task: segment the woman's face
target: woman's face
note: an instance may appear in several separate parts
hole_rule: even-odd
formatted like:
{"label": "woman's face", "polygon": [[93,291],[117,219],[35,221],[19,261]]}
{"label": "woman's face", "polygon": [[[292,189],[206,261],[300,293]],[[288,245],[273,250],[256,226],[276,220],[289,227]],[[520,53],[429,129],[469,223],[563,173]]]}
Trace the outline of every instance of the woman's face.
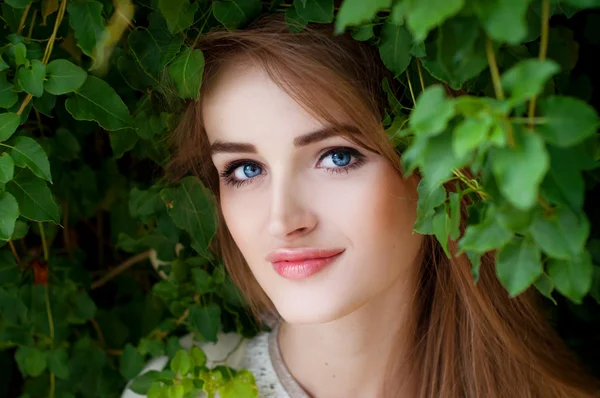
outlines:
{"label": "woman's face", "polygon": [[273,82],[261,67],[238,64],[223,68],[204,99],[202,111],[215,165],[220,175],[220,196],[223,215],[230,232],[258,282],[272,301],[283,319],[290,323],[321,323],[341,318],[384,294],[400,281],[410,281],[422,237],[411,232],[416,216],[416,185],[413,180],[403,181],[388,160],[328,130],[329,126],[312,117]]}

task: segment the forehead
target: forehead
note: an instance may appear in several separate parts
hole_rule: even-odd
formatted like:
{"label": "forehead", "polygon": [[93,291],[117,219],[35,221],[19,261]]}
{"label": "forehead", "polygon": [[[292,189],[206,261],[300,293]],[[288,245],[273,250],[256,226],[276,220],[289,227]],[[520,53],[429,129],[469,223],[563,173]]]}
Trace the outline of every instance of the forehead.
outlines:
{"label": "forehead", "polygon": [[267,72],[260,66],[248,63],[238,63],[232,62],[222,68],[210,83],[202,101],[202,111],[205,128],[210,142],[214,142],[216,139],[225,140],[243,139],[250,142],[255,138],[260,140],[281,137],[282,135],[294,137],[323,126],[323,123],[312,116],[273,81]]}

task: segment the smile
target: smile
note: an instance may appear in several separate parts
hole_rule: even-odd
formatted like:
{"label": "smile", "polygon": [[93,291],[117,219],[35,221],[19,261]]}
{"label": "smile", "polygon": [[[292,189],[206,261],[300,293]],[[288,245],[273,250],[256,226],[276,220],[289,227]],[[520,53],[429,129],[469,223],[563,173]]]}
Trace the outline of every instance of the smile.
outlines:
{"label": "smile", "polygon": [[337,259],[346,249],[335,249],[331,250],[319,249],[282,249],[273,252],[267,256],[267,260],[272,263],[274,270],[281,276],[287,279],[297,280],[308,277],[320,271]]}

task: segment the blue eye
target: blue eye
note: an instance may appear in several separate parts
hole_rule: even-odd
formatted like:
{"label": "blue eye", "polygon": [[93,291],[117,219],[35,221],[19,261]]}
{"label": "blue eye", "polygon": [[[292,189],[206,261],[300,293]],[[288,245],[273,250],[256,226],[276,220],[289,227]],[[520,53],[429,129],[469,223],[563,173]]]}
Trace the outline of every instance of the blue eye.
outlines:
{"label": "blue eye", "polygon": [[342,168],[348,166],[352,162],[353,158],[358,158],[361,156],[357,152],[349,149],[341,148],[333,149],[327,152],[322,156],[321,161],[321,166],[325,168]]}
{"label": "blue eye", "polygon": [[233,173],[236,179],[241,180],[247,179],[255,177],[261,173],[262,169],[258,165],[249,163],[251,164],[246,164],[239,167],[235,169]]}
{"label": "blue eye", "polygon": [[332,159],[333,163],[340,167],[343,167],[349,164],[351,160],[351,156],[348,152],[344,151],[340,151],[338,152],[334,152],[332,155]]}

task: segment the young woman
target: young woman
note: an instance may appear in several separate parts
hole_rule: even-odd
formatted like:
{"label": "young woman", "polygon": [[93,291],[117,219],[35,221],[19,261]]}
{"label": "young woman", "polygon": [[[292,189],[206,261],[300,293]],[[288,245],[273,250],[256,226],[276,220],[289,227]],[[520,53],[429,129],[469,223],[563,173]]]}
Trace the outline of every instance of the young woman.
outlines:
{"label": "young woman", "polygon": [[170,170],[171,175],[197,174],[217,197],[220,219],[217,243],[229,272],[259,317],[275,315],[274,329],[241,346],[237,364],[255,371],[261,397],[414,397],[423,398],[512,397],[569,398],[598,396],[597,384],[583,372],[540,312],[535,292],[530,291],[511,299],[496,279],[492,255],[483,257],[480,280],[474,285],[469,260],[463,255],[448,259],[434,237],[412,233],[416,214],[418,176],[403,177],[398,154],[387,139],[382,123],[385,94],[381,90],[382,79],[387,73],[376,50],[345,35],[335,37],[328,26],[312,26],[292,35],[281,16],[265,16],[242,31],[209,33],[200,42],[206,61],[200,100],[189,104],[179,128],[174,134],[175,154]]}

